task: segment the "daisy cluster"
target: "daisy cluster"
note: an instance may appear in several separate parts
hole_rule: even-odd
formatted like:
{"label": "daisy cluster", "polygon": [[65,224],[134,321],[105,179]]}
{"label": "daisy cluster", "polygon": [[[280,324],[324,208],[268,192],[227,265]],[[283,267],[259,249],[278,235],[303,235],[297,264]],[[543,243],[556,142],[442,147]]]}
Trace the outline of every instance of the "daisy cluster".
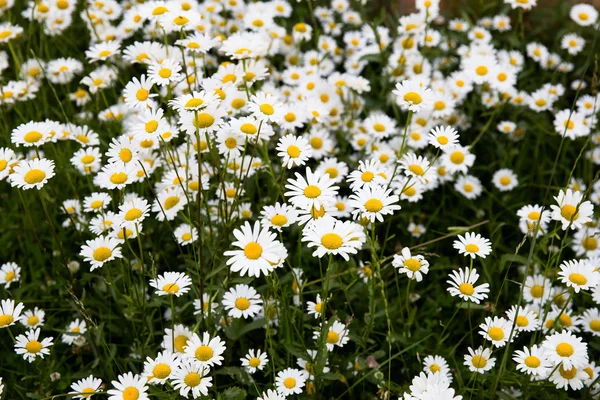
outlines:
{"label": "daisy cluster", "polygon": [[[236,394],[263,400],[278,400],[297,395],[361,396],[355,387],[366,379],[381,399],[462,400],[477,379],[511,399],[522,395],[514,385],[585,391],[593,398],[600,397],[600,381],[590,341],[600,336],[600,231],[593,207],[600,204],[600,180],[592,173],[600,163],[597,78],[592,78],[599,12],[589,4],[570,5],[568,27],[551,47],[525,37],[524,16],[535,11],[537,0],[498,0],[496,16],[445,19],[438,0],[416,0],[414,13],[401,16],[389,26],[368,20],[364,1],[116,0],[0,0],[0,74],[0,107],[13,123],[0,152],[0,177],[10,198],[21,205],[19,223],[47,236],[53,259],[44,273],[65,284],[60,293],[71,308],[67,325],[27,287],[42,267],[9,260],[0,266],[0,332],[24,361],[37,364],[92,352],[97,362],[73,375],[68,395],[83,399],[107,394],[110,400],[144,400],[171,392],[187,398],[232,398]],[[419,305],[429,307],[425,285],[438,278],[445,302],[430,316],[435,343],[424,345],[410,331]],[[559,175],[569,174],[563,187],[553,173],[518,175],[528,163],[530,136],[555,162]],[[521,234],[513,247],[496,229],[477,234],[494,215],[479,204],[491,198]],[[89,311],[106,301],[119,307],[110,323],[133,324],[132,338],[107,328],[100,315]],[[440,348],[462,317],[471,325],[453,350]],[[421,360],[396,359],[414,345],[427,355]],[[564,145],[578,147],[573,166],[559,156]],[[73,365],[54,363],[53,383]],[[451,215],[469,223],[450,227],[441,215]],[[0,393],[21,385],[0,377]],[[42,38],[55,44],[65,39],[65,48],[53,53]],[[517,157],[500,157],[495,148],[515,149]],[[558,154],[543,145],[547,139],[560,143]],[[420,211],[427,201],[437,205],[432,215]],[[509,197],[526,186],[525,200]],[[511,374],[510,385],[498,383],[503,374]],[[106,356],[111,373],[97,365]],[[48,384],[43,395],[59,393]]]}

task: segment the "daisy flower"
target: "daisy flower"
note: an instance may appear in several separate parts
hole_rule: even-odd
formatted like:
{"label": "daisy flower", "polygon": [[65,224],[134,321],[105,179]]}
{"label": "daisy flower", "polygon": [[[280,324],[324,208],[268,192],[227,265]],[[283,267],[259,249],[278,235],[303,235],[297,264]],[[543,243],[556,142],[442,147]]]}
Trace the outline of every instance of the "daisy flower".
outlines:
{"label": "daisy flower", "polygon": [[415,153],[411,152],[404,155],[400,161],[401,166],[407,176],[416,178],[418,182],[425,184],[434,180],[435,178],[435,172],[431,167],[430,169],[430,164],[426,157],[418,156]]}
{"label": "daisy flower", "polygon": [[174,389],[179,391],[180,396],[187,398],[190,392],[192,393],[192,397],[195,399],[201,396],[208,396],[208,388],[212,387],[212,377],[207,376],[210,370],[208,366],[196,362],[192,359],[185,359],[180,365],[173,374],[172,381]]}
{"label": "daisy flower", "polygon": [[111,163],[103,167],[96,177],[94,181],[100,187],[107,189],[121,189],[137,180],[137,171],[135,166],[130,163],[125,164],[123,163]]}
{"label": "daisy flower", "polygon": [[348,205],[356,209],[352,213],[354,219],[365,218],[372,222],[376,220],[383,222],[385,215],[393,215],[394,212],[402,208],[396,204],[400,198],[396,195],[392,195],[392,189],[387,189],[382,186],[365,186],[357,190],[354,194],[349,197]]}
{"label": "daisy flower", "polygon": [[572,367],[579,368],[583,368],[588,363],[587,344],[583,342],[580,338],[567,331],[559,333],[555,333],[546,337],[546,339],[542,342],[541,347],[545,350],[548,360],[555,366],[561,364],[564,368],[568,369]]}
{"label": "daisy flower", "polygon": [[487,239],[478,234],[467,232],[464,237],[462,235],[458,235],[458,240],[454,241],[453,247],[458,250],[459,254],[463,254],[469,256],[474,259],[478,256],[484,258],[492,252],[491,242]]}
{"label": "daisy flower", "polygon": [[87,323],[83,320],[75,319],[74,321],[70,322],[62,336],[62,342],[66,344],[72,345],[75,341],[75,339],[83,334],[87,331]]}
{"label": "daisy flower", "polygon": [[515,188],[518,184],[518,180],[516,174],[510,169],[500,169],[494,173],[492,180],[493,184],[501,191],[509,191]]}
{"label": "daisy flower", "polygon": [[165,328],[165,332],[161,346],[164,350],[175,353],[176,355],[181,356],[185,353],[185,348],[193,335],[192,331],[183,325],[178,324],[175,325],[173,330],[169,328]]}
{"label": "daisy flower", "polygon": [[307,301],[307,311],[309,315],[314,315],[315,319],[319,319],[323,310],[323,303],[319,294],[318,293],[315,302]]}
{"label": "daisy flower", "polygon": [[86,378],[78,380],[78,381],[73,383],[70,387],[73,390],[68,394],[74,395],[72,399],[82,399],[91,398],[100,388],[102,384],[102,380],[94,377],[95,376],[91,375]]}
{"label": "daisy flower", "polygon": [[241,358],[242,365],[250,374],[254,374],[258,370],[262,370],[267,365],[269,361],[266,352],[264,352],[259,349],[258,350],[250,349],[243,359]]}
{"label": "daisy flower", "polygon": [[146,392],[148,388],[146,384],[147,379],[139,375],[135,375],[131,372],[119,375],[116,380],[111,382],[114,388],[107,391],[109,395],[108,400],[127,400],[131,399],[142,400],[148,400],[149,398]]}
{"label": "daisy flower", "polygon": [[410,250],[408,247],[404,247],[401,252],[401,255],[394,255],[392,262],[392,265],[397,268],[399,273],[404,273],[411,279],[421,282],[423,278],[423,275],[427,274],[429,269],[429,262],[421,255],[412,255]]}
{"label": "daisy flower", "polygon": [[570,191],[572,190],[568,188],[566,192],[562,190],[554,198],[559,205],[551,205],[552,214],[551,215],[552,219],[562,223],[562,229],[566,230],[569,226],[573,229],[581,228],[583,224],[590,222],[593,214],[593,204],[589,201],[583,201],[583,193]]}
{"label": "daisy flower", "polygon": [[119,43],[115,41],[106,41],[104,42],[98,43],[92,46],[87,50],[85,51],[85,55],[89,62],[93,63],[97,61],[105,61],[115,56],[119,55],[120,47]]}
{"label": "daisy flower", "polygon": [[[325,341],[328,351],[332,351],[335,346],[343,347],[349,340],[348,331],[346,325],[338,321],[334,321],[332,325],[328,329]],[[318,330],[313,333],[313,339],[317,340],[321,337],[321,332],[322,331]]]}
{"label": "daisy flower", "polygon": [[285,400],[286,396],[274,390],[269,389],[267,392],[262,392],[262,394],[256,399],[259,400]]}
{"label": "daisy flower", "polygon": [[41,122],[27,122],[29,123],[22,124],[12,130],[11,135],[11,142],[16,145],[20,146],[29,147],[33,146],[38,147],[40,146],[50,139],[50,127],[47,123]]}
{"label": "daisy flower", "polygon": [[152,102],[154,97],[159,95],[151,92],[154,83],[143,74],[139,78],[135,77],[129,82],[127,84],[123,93],[125,104],[132,109],[137,109],[142,110],[148,107]]}
{"label": "daisy flower", "polygon": [[351,190],[356,191],[364,186],[387,185],[387,168],[381,164],[377,159],[371,159],[366,162],[360,160],[358,169],[350,173],[347,180],[350,185]]}
{"label": "daisy flower", "polygon": [[452,379],[452,373],[448,364],[446,360],[442,357],[438,355],[431,356],[426,356],[423,360],[423,368],[425,373],[431,374],[435,374],[439,373],[449,381],[453,380]]}
{"label": "daisy flower", "polygon": [[25,306],[21,303],[17,303],[15,307],[15,300],[5,299],[7,300],[1,300],[0,307],[0,328],[5,328],[15,324],[16,321],[19,320],[21,313]]}
{"label": "daisy flower", "polygon": [[302,242],[308,242],[308,248],[317,247],[312,255],[321,258],[326,254],[341,255],[347,262],[349,259],[349,254],[356,254],[362,247],[366,239],[362,226],[349,221],[341,221],[329,216],[324,216],[305,228],[302,233]]}
{"label": "daisy flower", "polygon": [[470,270],[466,266],[465,270],[461,269],[457,271],[452,271],[449,275],[450,280],[446,282],[451,286],[447,289],[452,296],[458,296],[465,301],[471,301],[477,304],[486,299],[489,292],[489,284],[485,283],[478,286],[474,286],[480,276],[475,269]]}
{"label": "daisy flower", "polygon": [[288,368],[284,370],[277,373],[275,385],[278,392],[286,397],[291,395],[298,394],[302,393],[306,378],[302,371],[296,369]]}
{"label": "daisy flower", "polygon": [[208,293],[203,293],[202,297],[202,301],[199,299],[195,299],[193,303],[195,311],[194,310],[194,315],[208,315],[210,310],[210,313],[214,313],[218,307],[218,303],[212,302],[211,297]]}
{"label": "daisy flower", "polygon": [[471,175],[464,175],[458,177],[454,185],[455,190],[456,190],[468,199],[474,199],[480,196],[483,190],[483,187],[480,180],[476,177]]}
{"label": "daisy flower", "polygon": [[0,268],[0,284],[4,284],[6,289],[8,289],[12,283],[19,282],[20,278],[20,273],[21,269],[16,263],[12,262],[4,263]]}
{"label": "daisy flower", "polygon": [[144,371],[141,376],[148,377],[148,384],[163,384],[167,382],[167,380],[171,379],[174,371],[176,371],[180,364],[180,359],[174,354],[168,351],[158,353],[157,357],[153,359],[147,356],[144,366]]}
{"label": "daisy flower", "polygon": [[121,250],[119,246],[119,242],[117,239],[108,237],[98,237],[94,239],[86,241],[86,244],[81,247],[80,255],[84,258],[84,261],[88,262],[92,265],[90,271],[102,267],[105,263],[113,260],[117,258],[122,258]]}
{"label": "daisy flower", "polygon": [[556,385],[557,389],[563,389],[567,390],[570,388],[574,390],[581,390],[584,386],[584,381],[587,381],[588,375],[584,369],[580,368],[572,367],[568,368],[561,364],[558,368],[556,368],[548,380]]}
{"label": "daisy flower", "polygon": [[19,319],[20,319],[21,324],[30,329],[34,329],[43,326],[45,317],[45,312],[37,307],[35,307],[33,311],[31,310],[26,310],[23,314]]}
{"label": "daisy flower", "polygon": [[251,97],[248,106],[250,111],[257,120],[277,123],[281,119],[282,105],[277,98],[271,94],[263,92],[259,92]]}
{"label": "daisy flower", "polygon": [[10,176],[10,180],[11,186],[15,187],[16,186],[24,190],[35,188],[39,190],[55,175],[54,170],[54,161],[43,158],[30,160],[22,160],[14,167],[14,171]]}
{"label": "daisy flower", "polygon": [[400,83],[397,83],[395,88],[392,92],[396,97],[398,105],[407,110],[414,112],[427,111],[433,109],[433,93],[431,89],[425,88],[422,82],[415,80],[405,80]]}
{"label": "daisy flower", "polygon": [[441,125],[432,129],[428,134],[429,144],[436,148],[444,150],[459,145],[459,138],[458,133],[453,127],[449,126],[441,126]]}
{"label": "daisy flower", "polygon": [[282,228],[291,226],[298,220],[298,213],[294,206],[279,203],[275,203],[275,206],[265,206],[261,212],[261,224],[265,229],[272,228],[280,232],[282,231]]}
{"label": "daisy flower", "polygon": [[182,78],[180,72],[182,68],[179,62],[173,59],[166,58],[159,63],[153,63],[149,65],[148,72],[148,76],[150,81],[154,84],[160,86],[164,86],[169,84],[172,82],[176,82]]}
{"label": "daisy flower", "polygon": [[593,5],[587,4],[574,4],[569,13],[570,18],[576,23],[581,26],[591,26],[595,24],[598,18],[598,12]]}
{"label": "daisy flower", "polygon": [[464,365],[468,367],[471,372],[476,372],[482,374],[490,370],[494,367],[496,359],[491,357],[491,352],[489,348],[484,348],[481,346],[475,350],[470,347],[468,349],[469,354],[464,355],[465,360]]}
{"label": "daisy flower", "polygon": [[222,355],[226,349],[225,342],[221,340],[218,335],[211,339],[209,332],[203,332],[202,340],[195,332],[187,342],[187,346],[184,347],[186,357],[196,361],[201,366],[213,367],[215,365],[220,365],[223,359]]}
{"label": "daisy flower", "polygon": [[547,359],[545,355],[544,350],[536,345],[533,345],[530,349],[526,345],[521,352],[521,349],[514,352],[513,359],[517,364],[516,369],[529,375],[532,375],[537,378],[545,379],[552,370],[552,364]]}
{"label": "daisy flower", "polygon": [[529,332],[537,330],[539,328],[540,324],[537,313],[529,308],[528,306],[519,306],[517,312],[517,306],[513,305],[507,312],[507,319],[511,322],[511,326],[514,324],[515,329],[518,331],[525,331]]}
{"label": "daisy flower", "polygon": [[567,285],[567,287],[572,287],[576,294],[581,290],[588,290],[598,285],[600,281],[600,275],[597,271],[595,266],[584,260],[571,260],[569,261],[564,261],[560,266],[560,270],[558,273],[561,282]]}
{"label": "daisy flower", "polygon": [[53,345],[53,340],[51,337],[42,339],[40,343],[39,339],[40,328],[28,331],[25,335],[21,334],[16,337],[16,342],[14,346],[16,354],[23,355],[23,359],[28,361],[30,363],[34,361],[37,357],[44,358],[44,355],[49,355],[50,353],[49,347]]}
{"label": "daisy flower", "polygon": [[150,207],[147,200],[140,198],[136,198],[125,202],[119,206],[119,216],[122,220],[121,227],[131,227],[138,223],[141,223],[149,214]]}
{"label": "daisy flower", "polygon": [[539,226],[537,232],[538,236],[547,231],[550,214],[540,206],[536,204],[537,205],[528,205],[521,207],[517,212],[517,214],[520,218],[519,226],[523,234],[533,234],[536,230],[537,223]]}
{"label": "daisy flower", "polygon": [[192,283],[192,280],[185,273],[177,272],[167,272],[162,275],[160,275],[155,279],[150,279],[150,286],[156,288],[158,296],[170,295],[174,295],[178,297],[190,290],[189,287]]}
{"label": "daisy flower", "polygon": [[312,156],[312,148],[307,139],[301,136],[286,135],[280,139],[276,148],[278,152],[277,154],[282,160],[282,165],[287,168],[290,169],[296,166],[304,165]]}
{"label": "daisy flower", "polygon": [[584,311],[581,322],[582,329],[586,332],[590,333],[594,336],[600,336],[600,311],[596,308],[591,308]]}
{"label": "daisy flower", "polygon": [[244,284],[239,284],[224,294],[222,302],[224,309],[228,311],[228,315],[234,318],[253,318],[262,308],[263,301],[258,293],[254,288]]}
{"label": "daisy flower", "polygon": [[155,201],[153,202],[152,211],[157,213],[156,218],[157,220],[162,221],[166,220],[170,221],[176,218],[177,214],[187,205],[188,199],[183,190],[180,183],[178,186],[169,187],[158,193]]}
{"label": "daisy flower", "polygon": [[183,246],[191,244],[198,240],[198,232],[196,228],[188,224],[181,224],[174,230],[174,234],[179,244]]}
{"label": "daisy flower", "polygon": [[334,181],[326,174],[313,173],[310,168],[306,168],[306,179],[298,173],[295,174],[296,179],[289,178],[285,187],[290,190],[284,194],[294,206],[307,210],[314,209],[318,209],[323,205],[335,203],[335,197],[337,194],[338,186],[334,186]]}
{"label": "daisy flower", "polygon": [[475,159],[475,155],[471,154],[468,148],[458,145],[444,150],[442,157],[441,155],[442,163],[448,173],[453,174],[458,172],[463,173],[467,173],[469,168],[474,164]]}
{"label": "daisy flower", "polygon": [[233,234],[236,239],[231,245],[241,250],[230,250],[225,252],[224,256],[229,257],[227,264],[233,272],[239,272],[241,276],[247,275],[253,277],[260,277],[262,274],[267,275],[273,270],[274,266],[280,264],[287,256],[287,252],[280,241],[276,241],[276,234],[271,232],[267,229],[260,227],[260,223],[256,221],[253,228],[248,221],[239,229],[233,230]]}
{"label": "daisy flower", "polygon": [[[507,342],[509,338],[511,332],[512,324],[507,320],[503,318],[497,317],[492,318],[487,316],[484,323],[480,324],[480,329],[479,333],[487,340],[491,341],[494,346],[499,347],[503,347]],[[513,337],[514,340],[514,334]]]}

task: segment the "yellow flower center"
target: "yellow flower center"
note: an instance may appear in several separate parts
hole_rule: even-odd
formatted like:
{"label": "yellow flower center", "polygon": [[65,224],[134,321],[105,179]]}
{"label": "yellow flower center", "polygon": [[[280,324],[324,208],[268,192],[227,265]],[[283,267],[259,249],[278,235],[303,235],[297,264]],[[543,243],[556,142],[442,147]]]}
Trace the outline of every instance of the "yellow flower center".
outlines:
{"label": "yellow flower center", "polygon": [[421,268],[421,264],[419,260],[415,258],[410,258],[404,261],[404,267],[408,269],[413,272],[418,272]]}
{"label": "yellow flower center", "polygon": [[184,241],[188,241],[192,239],[192,235],[189,233],[184,233],[181,238]]}
{"label": "yellow flower center", "polygon": [[214,353],[211,347],[205,345],[201,345],[203,346],[198,347],[195,352],[195,357],[199,360],[205,362],[209,360],[213,357]]}
{"label": "yellow flower center", "polygon": [[477,245],[473,244],[469,244],[465,246],[465,250],[470,253],[477,253],[479,251],[479,247]]}
{"label": "yellow flower center", "polygon": [[293,158],[297,158],[300,154],[301,153],[300,149],[296,146],[294,145],[292,145],[288,147],[287,152],[288,155]]}
{"label": "yellow flower center", "polygon": [[520,327],[524,327],[528,326],[529,322],[527,318],[525,316],[519,315],[516,319],[516,325]]}
{"label": "yellow flower center", "polygon": [[265,103],[260,106],[260,110],[263,114],[270,115],[274,114],[274,107],[269,104]]}
{"label": "yellow flower center", "polygon": [[437,139],[438,143],[442,145],[446,145],[449,141],[449,139],[445,136],[439,136]]}
{"label": "yellow flower center", "polygon": [[190,98],[192,99],[188,100],[184,106],[184,108],[189,108],[187,109],[196,108],[202,105],[204,102],[202,99],[198,98]]}
{"label": "yellow flower center", "polygon": [[201,129],[206,128],[212,126],[215,120],[213,116],[208,113],[199,113],[195,116],[193,125],[197,128]]}
{"label": "yellow flower center", "polygon": [[304,190],[304,195],[308,198],[316,198],[321,195],[321,191],[319,187],[315,185],[308,185]]}
{"label": "yellow flower center", "polygon": [[571,273],[569,276],[569,280],[573,283],[577,285],[584,285],[587,283],[587,279],[583,274],[577,273]]}
{"label": "yellow flower center", "polygon": [[92,155],[86,155],[81,158],[81,162],[84,164],[88,164],[92,163],[95,159],[96,158]]}
{"label": "yellow flower center", "polygon": [[375,131],[380,133],[385,131],[385,126],[383,124],[379,123],[375,123],[373,126],[373,128]]}
{"label": "yellow flower center", "polygon": [[153,376],[158,379],[164,379],[168,377],[170,375],[171,371],[171,367],[167,364],[163,363],[158,363],[153,369]]}
{"label": "yellow flower center", "polygon": [[459,285],[459,290],[463,295],[470,296],[474,293],[474,288],[472,284],[466,282]]}
{"label": "yellow flower center", "polygon": [[184,382],[187,386],[191,387],[195,387],[199,385],[201,381],[201,377],[198,373],[194,372],[188,372],[184,378]]}
{"label": "yellow flower center", "polygon": [[285,379],[283,383],[286,388],[291,389],[295,387],[296,385],[296,381],[294,378],[290,377],[289,377]]}
{"label": "yellow flower center", "polygon": [[168,68],[161,68],[158,73],[161,78],[166,79],[170,78],[172,73],[170,69]]}
{"label": "yellow flower center", "polygon": [[334,344],[338,343],[339,339],[339,334],[333,331],[329,331],[327,335],[326,342],[329,344]]}
{"label": "yellow flower center", "polygon": [[317,137],[314,137],[310,139],[310,145],[315,149],[319,149],[321,148],[323,144],[323,140],[321,138]]}
{"label": "yellow flower center", "polygon": [[185,352],[184,351],[184,347],[187,345],[188,337],[184,335],[179,335],[175,337],[174,342],[174,346],[177,351],[181,353]]}
{"label": "yellow flower center", "polygon": [[288,220],[286,216],[281,214],[277,214],[271,218],[271,223],[276,226],[282,226],[286,224]]}
{"label": "yellow flower center", "polygon": [[164,204],[164,208],[167,210],[169,210],[176,206],[180,201],[180,198],[177,196],[171,196],[165,200]]}
{"label": "yellow flower center", "polygon": [[414,92],[409,92],[404,95],[404,100],[413,104],[417,105],[421,103],[423,99],[422,98],[418,93]]}
{"label": "yellow flower center", "polygon": [[367,182],[369,182],[373,180],[375,176],[372,172],[368,171],[364,172],[363,172],[361,176],[362,181]]}
{"label": "yellow flower center", "polygon": [[456,151],[451,154],[450,157],[451,162],[458,165],[463,163],[465,158],[464,153],[460,152],[461,151]]}
{"label": "yellow flower center", "polygon": [[125,215],[125,219],[128,221],[132,221],[137,219],[141,217],[143,213],[142,214],[142,210],[135,208],[133,208],[128,211],[127,211]]}
{"label": "yellow flower center", "polygon": [[416,164],[413,164],[409,166],[409,170],[416,175],[420,176],[424,175],[425,172],[422,167]]}
{"label": "yellow flower center", "polygon": [[328,233],[324,235],[323,234],[321,241],[322,245],[326,248],[330,250],[333,250],[337,249],[342,246],[343,242],[343,240],[341,236],[335,233]]}
{"label": "yellow flower center", "polygon": [[126,182],[127,180],[127,175],[123,172],[119,172],[111,175],[110,179],[111,183],[116,184],[122,184]]}
{"label": "yellow flower center", "polygon": [[383,203],[378,199],[373,198],[373,199],[368,200],[365,204],[365,209],[369,212],[379,212],[383,207]]}
{"label": "yellow flower center", "polygon": [[27,322],[29,326],[34,326],[38,324],[39,322],[39,318],[37,316],[33,315],[27,319]]}
{"label": "yellow flower center", "polygon": [[178,285],[174,283],[167,283],[167,284],[163,286],[162,290],[170,294],[174,294],[178,293],[179,289]]}
{"label": "yellow flower center", "polygon": [[587,237],[589,238],[585,238],[582,242],[582,246],[585,247],[583,248],[589,251],[592,250],[596,250],[598,246],[598,242],[596,238],[592,237]]}
{"label": "yellow flower center", "polygon": [[42,344],[39,341],[35,340],[30,340],[26,345],[26,349],[28,352],[33,354],[38,353],[40,352],[42,348]]}
{"label": "yellow flower center", "polygon": [[500,178],[500,181],[501,185],[505,186],[510,184],[511,180],[509,177],[505,176],[504,176]]}
{"label": "yellow flower center", "polygon": [[99,247],[93,251],[93,259],[99,262],[103,262],[112,256],[112,250],[106,247]]}
{"label": "yellow flower center", "polygon": [[476,355],[472,357],[472,364],[475,368],[480,369],[485,367],[487,363],[487,361],[484,357],[479,355]]}
{"label": "yellow flower center", "polygon": [[24,138],[25,142],[29,143],[33,143],[38,141],[44,136],[39,132],[35,131],[31,131],[24,135]]}
{"label": "yellow flower center", "polygon": [[14,318],[12,315],[8,314],[3,314],[5,315],[0,315],[0,325],[1,327],[10,325],[10,324],[14,322]]}
{"label": "yellow flower center", "polygon": [[591,320],[589,324],[590,329],[596,332],[600,331],[600,320]]}
{"label": "yellow flower center", "polygon": [[539,220],[540,218],[540,213],[535,211],[533,211],[528,214],[528,218],[531,220]]}
{"label": "yellow flower center", "polygon": [[260,359],[256,357],[251,357],[253,358],[250,358],[248,362],[249,362],[249,366],[253,368],[257,368],[260,364]]}
{"label": "yellow flower center", "polygon": [[488,72],[488,68],[486,66],[480,65],[482,66],[478,66],[475,71],[478,75],[483,76],[485,76]]}
{"label": "yellow flower center", "polygon": [[235,302],[235,307],[238,309],[243,311],[248,309],[250,306],[250,302],[248,299],[244,298],[237,298]]}
{"label": "yellow flower center", "polygon": [[568,380],[575,378],[575,377],[577,373],[577,369],[574,367],[571,368],[567,370],[566,371],[562,365],[559,368],[559,372],[562,377]]}
{"label": "yellow flower center", "polygon": [[559,356],[564,357],[569,357],[574,354],[574,349],[572,345],[568,343],[564,342],[562,342],[556,346],[556,351]]}
{"label": "yellow flower center", "polygon": [[541,362],[539,358],[535,356],[529,355],[531,356],[526,357],[524,361],[525,365],[530,368],[536,368],[540,366],[541,364]]}
{"label": "yellow flower center", "polygon": [[39,169],[32,169],[26,173],[24,177],[24,181],[28,184],[32,185],[35,184],[42,182],[45,178],[46,176],[45,172]]}
{"label": "yellow flower center", "polygon": [[258,259],[262,254],[263,249],[262,249],[261,245],[256,242],[250,242],[245,246],[244,251],[245,256],[249,259],[254,260]]}
{"label": "yellow flower center", "polygon": [[501,328],[495,327],[493,327],[488,330],[488,334],[492,340],[497,341],[499,341],[503,339],[505,335],[504,336],[504,332]]}

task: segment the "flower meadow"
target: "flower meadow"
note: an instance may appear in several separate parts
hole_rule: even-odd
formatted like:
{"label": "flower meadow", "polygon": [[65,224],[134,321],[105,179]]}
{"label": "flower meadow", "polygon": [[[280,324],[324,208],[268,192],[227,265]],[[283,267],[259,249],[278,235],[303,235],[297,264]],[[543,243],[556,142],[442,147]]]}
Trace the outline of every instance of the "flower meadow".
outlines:
{"label": "flower meadow", "polygon": [[0,399],[238,399],[281,400],[286,398],[415,400],[600,398],[600,226],[600,170],[598,10],[590,3],[559,1],[551,9],[536,0],[457,1],[457,9],[444,8],[437,0],[416,0],[414,10],[362,0],[122,0],[0,0]]}

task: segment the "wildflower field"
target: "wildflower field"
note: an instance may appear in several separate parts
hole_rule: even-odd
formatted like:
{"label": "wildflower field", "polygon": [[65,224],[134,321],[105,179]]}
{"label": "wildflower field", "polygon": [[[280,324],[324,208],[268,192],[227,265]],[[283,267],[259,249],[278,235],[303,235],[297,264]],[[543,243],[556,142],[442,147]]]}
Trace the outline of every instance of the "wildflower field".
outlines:
{"label": "wildflower field", "polygon": [[600,399],[600,225],[600,172],[598,3],[561,0],[474,0],[401,2],[358,0],[0,0],[0,399],[216,399],[220,400],[345,399],[457,400],[464,399]]}

